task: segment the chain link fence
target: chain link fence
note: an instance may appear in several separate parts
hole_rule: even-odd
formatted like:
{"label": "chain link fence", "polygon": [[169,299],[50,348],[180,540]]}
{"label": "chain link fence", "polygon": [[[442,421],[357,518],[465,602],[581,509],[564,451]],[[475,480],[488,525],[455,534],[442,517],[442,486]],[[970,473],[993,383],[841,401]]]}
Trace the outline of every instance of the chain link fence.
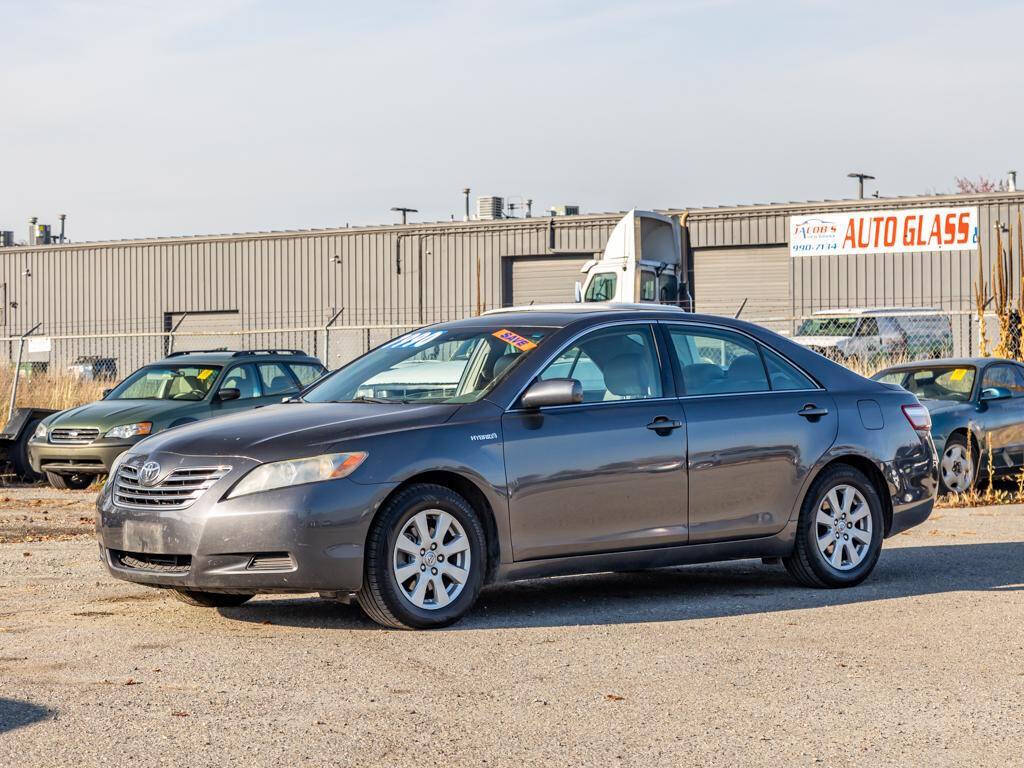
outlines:
{"label": "chain link fence", "polygon": [[[44,336],[45,328],[37,329],[32,335],[0,337],[0,359],[6,357],[9,366],[18,365],[22,377],[40,374],[118,381],[138,368],[173,352],[232,349],[299,349],[320,359],[330,370],[342,366],[383,343],[418,327],[414,324],[308,324],[278,327],[221,327],[213,320],[175,329],[156,331],[105,331],[92,328]],[[735,317],[773,329],[842,362],[863,373],[871,373],[889,364],[938,357],[966,357],[1000,350],[1000,321],[994,313],[986,313],[982,325],[976,314],[965,310],[939,311],[926,308],[885,310],[830,309],[796,316],[773,307],[747,302],[734,307],[697,306],[700,313]]]}

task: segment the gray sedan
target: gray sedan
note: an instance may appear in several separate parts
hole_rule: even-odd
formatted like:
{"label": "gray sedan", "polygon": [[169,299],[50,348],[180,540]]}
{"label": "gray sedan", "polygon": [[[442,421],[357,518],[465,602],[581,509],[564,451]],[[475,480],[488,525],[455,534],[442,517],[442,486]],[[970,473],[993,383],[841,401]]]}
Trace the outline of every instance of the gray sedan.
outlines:
{"label": "gray sedan", "polygon": [[516,308],[425,328],[397,338],[319,381],[289,403],[182,427],[148,438],[123,454],[98,499],[98,528],[103,558],[112,576],[169,590],[194,606],[236,606],[261,592],[316,592],[341,600],[355,599],[373,620],[392,627],[437,627],[452,623],[469,611],[485,583],[560,574],[647,568],[748,557],[782,562],[798,582],[813,587],[849,587],[868,577],[879,557],[883,539],[928,518],[939,482],[928,411],[901,387],[867,380],[772,332],[744,322],[649,306]]}

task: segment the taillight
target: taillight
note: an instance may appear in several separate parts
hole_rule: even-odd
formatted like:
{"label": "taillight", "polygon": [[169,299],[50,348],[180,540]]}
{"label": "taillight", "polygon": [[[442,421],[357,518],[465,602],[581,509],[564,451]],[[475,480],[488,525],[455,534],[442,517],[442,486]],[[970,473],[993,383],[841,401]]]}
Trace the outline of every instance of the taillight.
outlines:
{"label": "taillight", "polygon": [[932,425],[930,414],[925,406],[919,404],[903,405],[902,408],[903,412],[908,421],[915,430],[922,431],[930,431]]}

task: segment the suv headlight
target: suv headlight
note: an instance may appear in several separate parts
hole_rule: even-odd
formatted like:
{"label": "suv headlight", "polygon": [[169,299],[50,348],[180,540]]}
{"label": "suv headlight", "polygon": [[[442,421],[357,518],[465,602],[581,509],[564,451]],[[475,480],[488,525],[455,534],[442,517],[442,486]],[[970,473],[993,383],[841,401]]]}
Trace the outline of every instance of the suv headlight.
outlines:
{"label": "suv headlight", "polygon": [[137,436],[141,436],[150,435],[152,428],[152,422],[140,422],[138,423],[122,425],[113,428],[105,433],[105,437],[110,438],[120,438],[122,439]]}
{"label": "suv headlight", "polygon": [[48,428],[44,423],[40,423],[36,428],[33,434],[33,439],[44,440],[47,438],[48,432]]}
{"label": "suv headlight", "polygon": [[369,455],[365,452],[349,452],[322,455],[303,459],[288,460],[260,465],[248,473],[228,494],[229,498],[261,492],[283,487],[318,482],[346,477],[358,468]]}

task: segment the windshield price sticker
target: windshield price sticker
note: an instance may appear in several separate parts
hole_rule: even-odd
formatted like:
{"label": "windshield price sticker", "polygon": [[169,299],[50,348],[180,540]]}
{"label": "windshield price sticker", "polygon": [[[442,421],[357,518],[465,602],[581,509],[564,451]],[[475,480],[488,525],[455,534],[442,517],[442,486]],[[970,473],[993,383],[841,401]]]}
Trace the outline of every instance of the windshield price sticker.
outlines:
{"label": "windshield price sticker", "polygon": [[402,337],[386,345],[389,348],[417,348],[422,347],[446,333],[442,330],[413,333]]}
{"label": "windshield price sticker", "polygon": [[537,344],[507,329],[502,329],[493,333],[492,335],[503,341],[524,352],[531,350],[537,346]]}
{"label": "windshield price sticker", "polygon": [[200,380],[205,380],[211,376],[214,370],[211,369],[204,369],[196,376]]}
{"label": "windshield price sticker", "polygon": [[960,368],[953,371],[950,376],[950,381],[961,381],[965,376],[968,372],[968,369]]}

